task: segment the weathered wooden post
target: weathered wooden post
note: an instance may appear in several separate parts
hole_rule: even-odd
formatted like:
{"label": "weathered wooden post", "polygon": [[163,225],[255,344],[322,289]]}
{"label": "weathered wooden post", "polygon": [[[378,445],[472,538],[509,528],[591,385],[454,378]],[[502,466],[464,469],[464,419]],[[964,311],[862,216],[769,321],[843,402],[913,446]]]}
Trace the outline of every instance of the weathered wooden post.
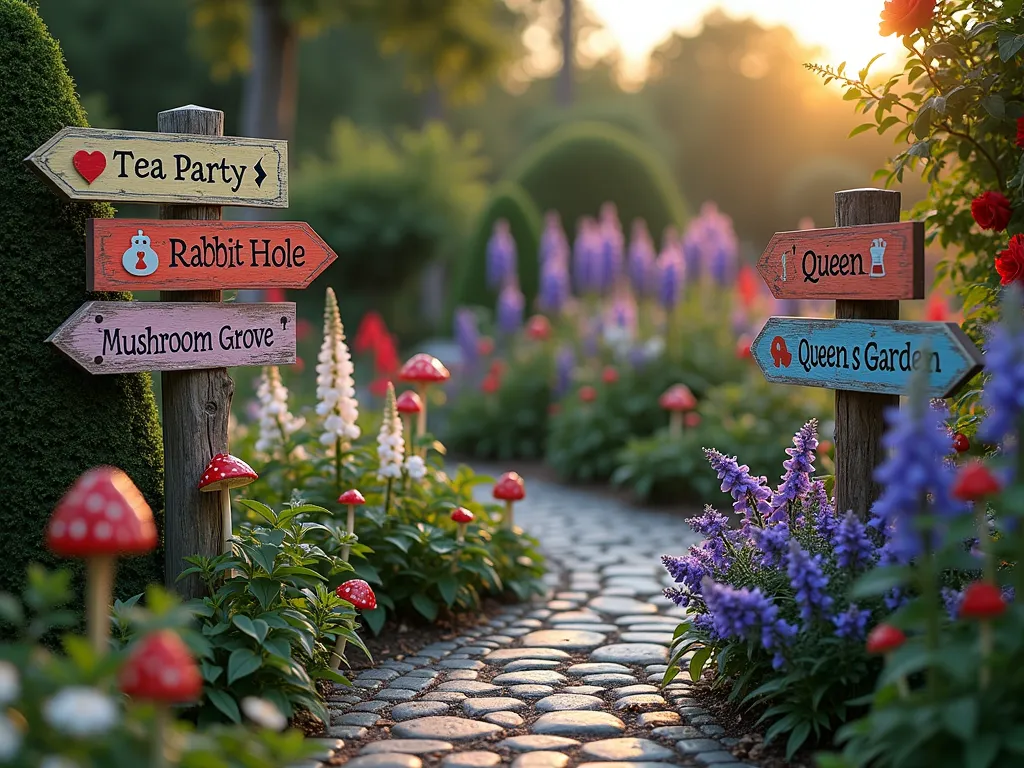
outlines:
{"label": "weathered wooden post", "polygon": [[[899,395],[836,389],[835,394],[835,492],[836,508],[841,511],[852,510],[861,520],[867,520],[871,506],[881,493],[881,488],[870,472],[884,460],[881,439],[885,428],[884,413],[887,408],[899,406]],[[901,192],[878,189],[856,189],[835,192],[835,222],[837,227],[900,222]],[[836,299],[835,319],[898,320],[900,316],[900,301],[887,299],[861,300]]]}
{"label": "weathered wooden post", "polygon": [[[176,585],[177,577],[185,568],[184,557],[194,555],[214,557],[221,553],[224,536],[219,499],[216,494],[200,493],[197,484],[211,457],[228,451],[228,424],[234,384],[225,367],[198,370],[166,371],[161,374],[165,472],[165,582],[168,587],[177,589],[186,598],[202,596],[203,588],[197,576],[189,576]],[[157,116],[158,132],[223,137],[224,115],[222,111],[191,105],[161,112]],[[160,208],[161,219],[221,220],[222,208],[214,205],[165,205]],[[221,302],[222,290],[194,290],[190,291],[161,291],[160,300],[166,302]]]}

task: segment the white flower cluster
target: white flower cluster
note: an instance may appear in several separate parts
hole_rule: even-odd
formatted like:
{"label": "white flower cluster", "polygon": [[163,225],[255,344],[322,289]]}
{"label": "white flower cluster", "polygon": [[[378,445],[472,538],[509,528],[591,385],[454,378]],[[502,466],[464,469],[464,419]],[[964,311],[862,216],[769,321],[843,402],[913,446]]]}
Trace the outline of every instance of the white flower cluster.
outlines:
{"label": "white flower cluster", "polygon": [[333,289],[328,287],[324,318],[323,342],[318,357],[316,394],[318,401],[316,411],[324,420],[320,442],[326,446],[333,446],[339,440],[345,443],[359,438],[360,430],[356,423],[358,418],[358,404],[355,396],[354,369],[346,342],[338,304]]}
{"label": "white flower cluster", "polygon": [[62,734],[78,737],[85,737],[103,734],[113,728],[119,720],[118,707],[113,699],[94,688],[83,686],[71,686],[61,690],[44,704],[44,717],[49,725]]}
{"label": "white flower cluster", "polygon": [[378,476],[382,478],[397,478],[401,477],[405,448],[402,422],[397,409],[394,386],[389,381],[387,388],[383,418],[377,440],[379,464]]}
{"label": "white flower cluster", "polygon": [[[288,407],[289,390],[284,386],[277,366],[268,366],[263,368],[257,390],[257,395],[259,402],[259,437],[255,446],[257,451],[271,455],[284,446],[286,439],[304,426],[305,419],[291,414]],[[294,453],[294,458],[300,458]]]}
{"label": "white flower cluster", "polygon": [[412,455],[406,459],[404,467],[409,476],[413,480],[420,480],[424,478],[426,474],[426,465],[423,457],[416,455]]}

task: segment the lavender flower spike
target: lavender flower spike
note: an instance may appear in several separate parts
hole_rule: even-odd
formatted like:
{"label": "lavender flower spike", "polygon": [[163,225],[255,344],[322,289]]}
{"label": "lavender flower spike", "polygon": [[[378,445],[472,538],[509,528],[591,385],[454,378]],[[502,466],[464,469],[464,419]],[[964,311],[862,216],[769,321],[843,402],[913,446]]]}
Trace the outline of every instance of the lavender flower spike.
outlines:
{"label": "lavender flower spike", "polygon": [[818,444],[817,419],[810,419],[793,437],[793,447],[785,449],[790,458],[782,462],[785,470],[781,483],[772,498],[773,520],[780,522],[787,520],[788,504],[807,495],[811,487],[810,475],[814,470],[814,461]]}
{"label": "lavender flower spike", "polygon": [[489,287],[495,288],[516,277],[517,273],[517,259],[516,244],[511,232],[508,220],[502,218],[495,222],[493,231],[486,248],[487,283]]}
{"label": "lavender flower spike", "polygon": [[835,616],[832,620],[836,628],[835,633],[836,637],[857,641],[863,640],[866,634],[867,623],[871,615],[871,610],[860,610],[856,604],[851,603],[847,610]]}
{"label": "lavender flower spike", "polygon": [[1003,311],[1003,320],[992,329],[991,335],[985,347],[985,361],[991,377],[984,389],[982,400],[987,416],[979,431],[979,436],[987,442],[1000,443],[1010,438],[1019,440],[1018,425],[1024,406],[1024,336],[1021,332],[1019,314],[1022,298],[1020,290],[1013,284],[1007,288]]}
{"label": "lavender flower spike", "polygon": [[842,568],[849,568],[856,569],[872,564],[876,558],[875,546],[871,540],[866,534],[866,527],[852,512],[848,512],[846,517],[838,526],[835,532],[833,540],[838,565]]}
{"label": "lavender flower spike", "polygon": [[750,476],[748,465],[739,465],[736,457],[729,457],[713,449],[704,449],[705,455],[721,481],[721,491],[732,494],[734,511],[744,515],[745,522],[749,523],[755,513],[765,520],[771,513],[771,507],[769,503],[771,492],[765,484],[765,478]]}
{"label": "lavender flower spike", "polygon": [[791,540],[789,561],[787,571],[803,621],[808,623],[816,612],[827,615],[832,607],[833,599],[823,592],[829,581],[822,571],[822,559],[820,554],[812,556],[798,544],[796,540]]}

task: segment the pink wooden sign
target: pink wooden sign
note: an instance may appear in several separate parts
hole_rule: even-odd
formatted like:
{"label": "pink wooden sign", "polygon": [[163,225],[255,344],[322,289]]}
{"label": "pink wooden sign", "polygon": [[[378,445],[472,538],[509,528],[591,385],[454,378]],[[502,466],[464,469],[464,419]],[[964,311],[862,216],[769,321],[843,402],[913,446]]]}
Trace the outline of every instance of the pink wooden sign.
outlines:
{"label": "pink wooden sign", "polygon": [[168,302],[156,303],[91,301],[85,303],[46,340],[92,374],[103,374],[180,370],[295,363],[296,357],[295,304],[286,302],[253,304]]}
{"label": "pink wooden sign", "polygon": [[892,300],[924,298],[924,225],[919,221],[775,233],[758,262],[757,269],[773,294],[778,299]]}

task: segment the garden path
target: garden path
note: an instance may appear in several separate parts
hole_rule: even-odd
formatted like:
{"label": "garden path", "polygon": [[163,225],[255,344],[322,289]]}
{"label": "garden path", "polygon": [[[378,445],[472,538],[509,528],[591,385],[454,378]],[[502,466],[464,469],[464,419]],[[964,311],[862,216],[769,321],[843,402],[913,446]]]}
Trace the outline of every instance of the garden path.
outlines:
{"label": "garden path", "polygon": [[684,672],[665,691],[657,688],[665,668],[667,648],[682,612],[660,594],[669,581],[658,559],[663,552],[681,553],[696,539],[681,516],[634,507],[609,497],[528,479],[527,498],[516,506],[516,523],[540,539],[551,566],[546,599],[514,607],[451,641],[434,643],[401,660],[380,660],[376,668],[355,675],[355,690],[339,688],[331,704],[330,739],[321,739],[327,764],[363,768],[484,768],[510,763],[513,768],[559,768],[582,765],[592,768],[665,768],[669,766],[743,766],[718,738],[724,731],[688,694],[689,679]]}

